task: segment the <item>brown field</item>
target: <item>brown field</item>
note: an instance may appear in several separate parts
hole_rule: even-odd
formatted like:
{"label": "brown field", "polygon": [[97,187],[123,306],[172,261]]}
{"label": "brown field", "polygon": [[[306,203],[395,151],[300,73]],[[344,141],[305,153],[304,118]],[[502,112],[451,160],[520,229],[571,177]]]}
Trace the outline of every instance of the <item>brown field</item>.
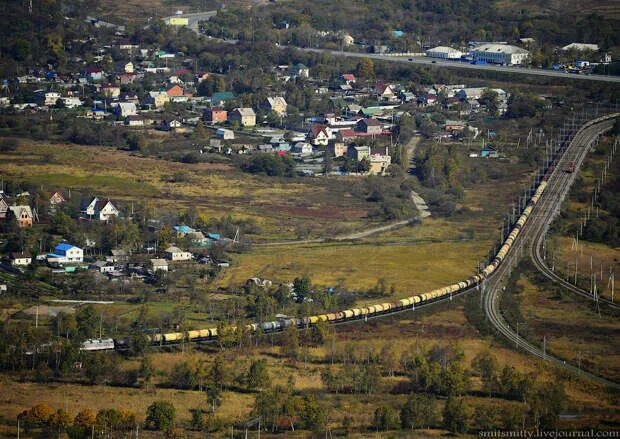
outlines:
{"label": "brown field", "polygon": [[585,369],[617,381],[620,379],[620,329],[617,323],[617,316],[604,312],[599,315],[590,304],[572,298],[567,291],[559,301],[555,292],[546,291],[543,287],[535,286],[526,275],[522,275],[517,284],[523,288],[523,292],[519,294],[520,309],[528,329],[528,338],[541,346],[543,337],[547,337],[547,347],[550,352],[575,365],[581,364]]}
{"label": "brown field", "polygon": [[[231,214],[239,218],[254,218],[263,230],[262,239],[291,239],[296,237],[296,228],[304,224],[311,234],[326,234],[352,230],[370,222],[367,217],[369,204],[351,195],[339,179],[275,179],[244,174],[227,164],[186,164],[133,155],[110,148],[30,143],[19,148],[17,152],[3,155],[3,172],[5,176],[28,182],[66,190],[85,191],[112,198],[127,204],[138,200],[160,209],[173,209],[179,211],[194,207],[205,217],[219,217]],[[165,182],[166,177],[183,172],[187,181],[176,183]]]}

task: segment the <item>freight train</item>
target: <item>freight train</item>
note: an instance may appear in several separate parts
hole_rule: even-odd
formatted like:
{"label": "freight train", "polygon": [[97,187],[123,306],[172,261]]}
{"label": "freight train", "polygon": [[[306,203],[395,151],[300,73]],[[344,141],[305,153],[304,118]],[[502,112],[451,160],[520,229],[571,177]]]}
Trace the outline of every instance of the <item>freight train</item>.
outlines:
{"label": "freight train", "polygon": [[[366,320],[380,316],[407,310],[413,310],[417,306],[441,300],[464,292],[478,285],[485,279],[491,276],[506,257],[511,248],[531,214],[533,209],[547,186],[549,171],[536,189],[529,202],[515,223],[510,233],[491,262],[478,273],[460,282],[447,286],[394,301],[390,301],[373,305],[343,310],[338,312],[326,313],[300,318],[284,318],[272,321],[248,324],[243,328],[238,328],[254,333],[260,331],[264,333],[279,332],[290,326],[295,326],[301,329],[305,329],[320,322],[335,323],[342,323],[358,320]],[[158,346],[176,344],[183,342],[210,341],[218,338],[218,328],[213,328],[190,330],[183,332],[174,332],[146,335],[149,344]],[[92,340],[86,342],[82,349],[87,351],[106,350],[125,350],[129,348],[129,339],[106,339],[104,343],[97,343]]]}

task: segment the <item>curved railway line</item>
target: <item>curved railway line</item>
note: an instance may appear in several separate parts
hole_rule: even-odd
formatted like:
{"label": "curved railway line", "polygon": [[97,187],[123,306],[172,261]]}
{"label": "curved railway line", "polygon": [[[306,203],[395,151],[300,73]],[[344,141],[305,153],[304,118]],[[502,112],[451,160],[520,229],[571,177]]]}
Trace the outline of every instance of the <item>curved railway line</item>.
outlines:
{"label": "curved railway line", "polygon": [[530,253],[534,258],[540,258],[540,243],[553,219],[559,212],[560,206],[576,176],[576,172],[568,173],[564,171],[571,162],[575,164],[575,172],[579,169],[591,145],[598,136],[611,128],[613,124],[613,119],[618,114],[612,114],[587,123],[575,135],[563,154],[558,157],[555,167],[550,173],[548,180],[548,187],[542,196],[531,218],[523,229],[523,233],[520,237],[521,241],[516,248],[521,251],[516,251],[499,268],[493,277],[489,280],[488,291],[483,300],[485,311],[489,319],[498,332],[519,348],[537,357],[550,362],[571,372],[610,388],[620,389],[620,384],[588,372],[581,369],[547,353],[521,337],[511,328],[502,314],[499,307],[500,296],[513,264],[517,261],[524,245],[531,242]]}
{"label": "curved railway line", "polygon": [[[579,129],[572,138],[563,139],[563,143],[557,145],[555,152],[544,175],[538,174],[534,185],[530,188],[529,199],[492,260],[481,271],[458,283],[413,295],[400,300],[299,318],[284,318],[274,321],[260,322],[230,327],[232,331],[272,333],[280,332],[293,325],[303,330],[319,322],[337,325],[365,321],[408,311],[437,302],[452,300],[453,296],[464,294],[475,289],[481,289],[485,311],[490,321],[501,334],[527,352],[608,387],[620,389],[619,384],[584,371],[544,352],[519,336],[512,330],[499,309],[499,298],[513,266],[518,260],[526,243],[534,243],[534,238],[545,234],[550,223],[559,210],[562,201],[575,177],[575,172],[565,173],[566,165],[579,169],[592,143],[601,134],[610,129],[618,112],[588,122]],[[180,332],[147,334],[148,343],[158,346],[174,344],[215,341],[218,337],[218,328],[213,327]],[[126,349],[130,347],[130,339],[94,340],[92,346],[83,345],[83,350]]]}

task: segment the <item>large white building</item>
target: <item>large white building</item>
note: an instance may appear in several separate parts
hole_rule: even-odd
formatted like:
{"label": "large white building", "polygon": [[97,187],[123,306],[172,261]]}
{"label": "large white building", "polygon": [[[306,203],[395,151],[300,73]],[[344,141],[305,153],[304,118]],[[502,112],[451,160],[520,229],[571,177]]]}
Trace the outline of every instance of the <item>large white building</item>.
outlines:
{"label": "large white building", "polygon": [[475,60],[484,61],[488,63],[509,65],[522,64],[526,62],[529,58],[530,54],[527,50],[514,46],[503,44],[488,43],[475,47],[471,52],[471,54]]}
{"label": "large white building", "polygon": [[456,49],[450,47],[444,46],[440,46],[433,48],[426,51],[426,56],[428,57],[444,59],[459,59],[463,54],[462,52]]}

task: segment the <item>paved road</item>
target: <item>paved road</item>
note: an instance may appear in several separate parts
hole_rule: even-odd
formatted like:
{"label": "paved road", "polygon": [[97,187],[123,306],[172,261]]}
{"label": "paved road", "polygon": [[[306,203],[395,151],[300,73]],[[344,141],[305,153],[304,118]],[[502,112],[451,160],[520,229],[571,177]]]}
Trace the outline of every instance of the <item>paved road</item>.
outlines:
{"label": "paved road", "polygon": [[178,15],[174,15],[166,18],[164,20],[171,18],[188,18],[188,26],[186,26],[198,34],[199,30],[199,22],[208,20],[213,17],[217,14],[217,10],[213,10],[211,11],[207,11],[195,13],[190,13]]}
{"label": "paved road", "polygon": [[[385,61],[423,65],[445,68],[477,70],[482,71],[492,71],[528,75],[541,76],[574,80],[581,80],[611,82],[620,83],[620,76],[613,76],[594,74],[589,75],[565,73],[565,72],[533,68],[492,65],[477,65],[454,61],[445,61],[438,59],[423,57],[396,57],[377,54],[359,53],[333,50],[310,48],[302,48],[296,47],[297,49],[308,52],[323,53],[328,53],[334,56],[340,56],[366,58],[370,58]],[[294,46],[279,46],[283,48]]]}
{"label": "paved road", "polygon": [[525,226],[522,230],[505,260],[486,283],[486,293],[483,298],[484,309],[490,321],[496,329],[517,347],[535,356],[602,385],[616,389],[620,389],[620,384],[582,370],[556,357],[550,355],[521,337],[510,327],[499,308],[500,297],[505,286],[511,270],[516,264],[525,245],[530,242],[546,228],[557,214],[562,201],[568,192],[576,173],[571,174],[564,172],[570,161],[574,162],[577,170],[581,164],[589,148],[585,147],[590,145],[598,135],[612,127],[614,121],[609,119],[592,125],[583,127],[575,136],[558,162],[548,181],[548,186]]}

